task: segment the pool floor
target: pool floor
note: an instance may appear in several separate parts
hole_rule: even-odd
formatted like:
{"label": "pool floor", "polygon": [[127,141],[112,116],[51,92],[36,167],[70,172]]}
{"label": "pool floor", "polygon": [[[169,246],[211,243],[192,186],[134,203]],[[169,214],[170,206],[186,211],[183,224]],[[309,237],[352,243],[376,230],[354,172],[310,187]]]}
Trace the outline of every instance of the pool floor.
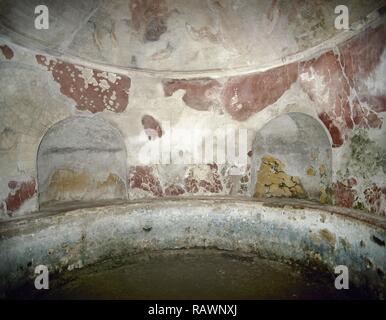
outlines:
{"label": "pool floor", "polygon": [[121,260],[107,261],[88,267],[76,270],[64,272],[50,279],[50,289],[39,291],[31,288],[24,288],[17,293],[17,297],[39,299],[216,299],[336,299],[367,298],[362,292],[353,289],[347,290],[336,290],[334,284],[334,277],[328,274],[301,268],[295,266],[260,258],[256,256],[212,249],[190,249],[188,250],[170,250],[138,254]]}

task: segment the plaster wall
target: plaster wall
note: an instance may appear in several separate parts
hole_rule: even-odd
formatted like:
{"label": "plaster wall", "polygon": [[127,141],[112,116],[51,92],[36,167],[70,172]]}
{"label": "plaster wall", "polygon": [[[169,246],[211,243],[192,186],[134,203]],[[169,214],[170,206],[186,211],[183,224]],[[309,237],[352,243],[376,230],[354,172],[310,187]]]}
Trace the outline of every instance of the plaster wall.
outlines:
{"label": "plaster wall", "polygon": [[125,146],[118,130],[99,118],[81,117],[70,117],[54,125],[45,135],[39,146],[37,161],[39,199],[40,207],[68,201],[83,201],[117,199],[127,199],[126,176],[126,151]]}
{"label": "plaster wall", "polygon": [[[352,16],[353,30],[337,33],[326,20],[320,22],[318,17],[329,17],[330,7],[317,6],[327,16],[309,17],[309,23],[318,25],[311,31],[301,40],[296,15],[288,16],[282,2],[267,3],[267,11],[259,10],[262,18],[274,21],[272,27],[275,34],[269,44],[255,43],[250,52],[246,49],[256,33],[237,38],[233,33],[241,34],[254,11],[250,12],[246,21],[227,19],[248,7],[233,7],[228,3],[222,8],[211,7],[209,18],[203,13],[209,4],[197,5],[197,27],[186,21],[186,11],[180,2],[157,2],[158,14],[146,15],[147,10],[134,0],[123,11],[120,2],[116,6],[90,1],[72,9],[65,4],[63,14],[54,14],[58,7],[53,7],[53,36],[24,29],[22,24],[14,24],[13,16],[24,17],[27,4],[11,9],[10,2],[2,1],[0,41],[0,195],[2,220],[39,210],[39,200],[63,200],[56,194],[47,196],[47,179],[52,170],[74,160],[73,154],[51,154],[43,166],[49,170],[39,170],[38,151],[40,143],[57,123],[70,117],[88,117],[92,123],[102,121],[118,131],[123,143],[93,133],[92,148],[119,148],[115,154],[100,152],[100,161],[94,162],[88,141],[77,144],[76,162],[81,166],[94,165],[92,176],[103,182],[113,167],[126,191],[123,197],[120,189],[107,191],[107,198],[127,197],[131,200],[174,196],[253,195],[257,170],[261,164],[253,142],[271,120],[292,113],[300,113],[312,118],[313,124],[299,120],[295,125],[307,132],[301,136],[309,142],[298,150],[317,148],[322,158],[332,162],[325,165],[328,175],[321,191],[319,176],[307,176],[309,162],[302,158],[296,161],[282,151],[271,150],[267,142],[264,149],[275,154],[291,175],[301,178],[306,196],[312,199],[324,199],[339,206],[362,209],[377,215],[385,215],[386,195],[385,82],[385,51],[386,39],[385,18],[378,9],[384,3],[353,1],[349,3]],[[227,128],[232,129],[247,142],[243,144],[235,138],[240,161],[201,160],[198,164],[192,160],[193,153],[203,147],[202,139],[195,139],[193,133],[198,130],[207,137],[223,132]],[[146,31],[156,16],[167,20],[167,30],[162,34],[146,40]],[[286,138],[294,135],[293,122],[289,121],[287,126],[276,126],[274,130],[281,139],[283,150],[291,149]],[[74,190],[66,199],[86,201],[103,197],[97,193]],[[295,36],[289,36],[288,51],[279,46],[283,29],[279,25],[287,21]],[[193,39],[175,35],[176,43],[188,42],[187,46],[178,46],[168,38],[181,31],[177,25],[184,25],[185,31],[193,34]],[[84,131],[71,131],[75,138],[54,140],[64,150],[77,141],[76,132],[81,136]],[[213,150],[229,154],[227,146],[215,140]],[[156,149],[162,147],[164,154],[145,164],[146,154],[157,155]],[[213,24],[221,28],[221,42],[210,36],[220,31],[209,31]],[[131,33],[141,35],[138,39],[128,38],[123,26],[127,22]],[[321,149],[328,145],[326,138],[316,139],[322,131],[328,133],[329,151]],[[308,1],[299,7],[300,15],[307,15]],[[74,28],[60,30],[61,23],[74,24]],[[92,132],[100,132],[100,126],[91,125]],[[168,42],[175,50],[168,56]],[[253,50],[267,50],[259,55]],[[262,29],[261,38],[269,31]],[[79,14],[71,16],[75,8]],[[105,176],[97,177],[96,171]],[[140,14],[131,14],[138,9]]]}
{"label": "plaster wall", "polygon": [[8,291],[23,285],[33,283],[35,264],[45,264],[53,278],[59,273],[89,266],[102,261],[111,261],[117,263],[126,257],[151,250],[173,250],[195,248],[216,248],[223,250],[256,254],[261,257],[307,267],[333,275],[335,266],[344,264],[350,267],[350,287],[362,287],[375,298],[384,299],[386,287],[384,279],[386,259],[385,242],[386,236],[384,219],[348,209],[324,206],[302,201],[279,201],[278,199],[261,202],[255,200],[226,197],[207,199],[158,199],[151,202],[139,201],[116,205],[73,210],[54,214],[50,212],[24,219],[0,223],[0,233],[2,240],[0,244],[0,296],[5,297]]}
{"label": "plaster wall", "polygon": [[313,118],[302,113],[290,113],[279,116],[268,122],[261,130],[257,131],[253,147],[253,152],[251,171],[252,176],[251,183],[257,197],[301,197],[318,200],[325,203],[329,201],[326,189],[331,185],[332,173],[332,152],[329,138],[323,126]]}

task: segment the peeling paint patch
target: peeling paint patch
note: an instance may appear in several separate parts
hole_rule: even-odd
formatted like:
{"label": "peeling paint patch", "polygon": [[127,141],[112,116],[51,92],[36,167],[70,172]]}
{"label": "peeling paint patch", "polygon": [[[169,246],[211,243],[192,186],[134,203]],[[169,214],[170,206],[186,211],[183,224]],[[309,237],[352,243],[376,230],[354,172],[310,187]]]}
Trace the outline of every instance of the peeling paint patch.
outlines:
{"label": "peeling paint patch", "polygon": [[182,99],[186,105],[194,109],[202,111],[206,111],[210,109],[210,107],[220,105],[219,98],[220,97],[221,85],[218,81],[211,79],[196,79],[192,80],[171,80],[163,82],[164,93],[166,97],[172,96],[176,91],[180,89],[186,91]]}
{"label": "peeling paint patch", "polygon": [[277,101],[290,87],[297,79],[298,73],[298,63],[291,64],[269,70],[261,73],[243,76],[233,77],[226,82],[223,93],[223,101],[225,110],[231,115],[233,119],[240,121],[245,121],[252,115]]}
{"label": "peeling paint patch", "polygon": [[163,196],[163,192],[161,184],[159,180],[155,175],[152,166],[135,166],[129,169],[129,182],[130,188],[136,189],[134,188],[140,189],[144,191],[150,192],[154,196],[159,197]]}
{"label": "peeling paint patch", "polygon": [[239,190],[237,190],[238,195],[239,194],[243,194],[248,192],[249,183],[251,178],[250,175],[251,175],[250,164],[248,164],[246,169],[246,173],[245,174],[241,176],[240,181]]}
{"label": "peeling paint patch", "polygon": [[319,117],[329,132],[333,143],[331,147],[338,147],[342,145],[344,141],[344,139],[342,131],[335,122],[334,118],[329,115],[329,114],[325,112],[320,112]]}
{"label": "peeling paint patch", "polygon": [[331,50],[317,58],[306,62],[301,65],[300,82],[301,85],[312,101],[316,102],[318,115],[330,133],[333,141],[333,147],[337,147],[343,144],[345,128],[353,128],[354,122],[352,118],[349,99],[350,91],[350,86],[345,78],[338,60]]}
{"label": "peeling paint patch", "polygon": [[144,129],[149,139],[150,140],[154,139],[158,137],[162,137],[163,132],[161,127],[159,123],[155,118],[150,115],[144,115],[141,121]]}
{"label": "peeling paint patch", "polygon": [[262,162],[257,175],[257,180],[256,184],[254,197],[260,198],[265,197],[305,197],[305,192],[301,183],[299,179],[296,177],[288,175],[284,170],[284,164],[279,160],[269,155],[267,155],[262,157]]}
{"label": "peeling paint patch", "polygon": [[380,187],[373,183],[374,184],[370,187],[364,190],[364,194],[367,208],[372,212],[381,215],[385,215],[386,199],[386,187]]}
{"label": "peeling paint patch", "polygon": [[58,60],[52,59],[50,60],[44,56],[40,55],[36,55],[36,59],[39,64],[47,68],[52,74],[55,81],[60,84],[60,89],[61,93],[72,99],[76,102],[76,108],[83,111],[87,110],[93,113],[101,112],[108,110],[118,113],[123,112],[127,107],[129,100],[129,91],[131,84],[131,78],[124,76],[78,66]]}
{"label": "peeling paint patch", "polygon": [[[386,150],[382,143],[382,139],[378,141],[370,139],[368,130],[363,129],[355,130],[348,136],[346,152],[342,156],[345,160],[341,165],[337,173],[339,182],[335,184],[337,191],[333,198],[340,198],[336,203],[343,202],[342,206],[352,207],[356,209],[365,210],[380,215],[385,215],[386,201],[386,187],[382,177],[386,172]],[[352,178],[355,178],[358,183],[353,183]]]}
{"label": "peeling paint patch", "polygon": [[333,183],[332,190],[333,196],[336,204],[343,207],[352,208],[357,196],[357,192],[356,191],[353,187],[357,185],[357,183],[356,179],[352,178],[342,181],[338,181],[335,183]]}
{"label": "peeling paint patch", "polygon": [[187,175],[185,179],[185,188],[187,192],[194,193],[218,193],[223,190],[222,182],[221,182],[217,164],[209,164],[193,167],[188,169]]}
{"label": "peeling paint patch", "polygon": [[386,98],[384,94],[376,94],[374,95],[370,92],[369,83],[372,74],[381,61],[381,57],[384,52],[386,45],[386,33],[385,26],[383,25],[376,28],[369,28],[340,47],[341,55],[345,73],[349,80],[351,87],[354,87],[359,96],[361,101],[368,103],[370,108],[376,112],[382,112],[386,111]]}
{"label": "peeling paint patch", "polygon": [[165,189],[165,195],[168,196],[178,196],[184,194],[185,192],[184,188],[182,186],[173,184],[174,185],[169,186],[166,188]]}
{"label": "peeling paint patch", "polygon": [[[384,119],[379,115],[370,107],[362,101],[351,86],[339,56],[330,51],[318,57],[300,64],[299,82],[312,101],[316,102],[319,117],[329,131],[333,141],[333,147],[339,147],[345,142],[347,130],[355,128],[381,128]],[[367,50],[365,45],[364,51]]]}
{"label": "peeling paint patch", "polygon": [[6,207],[6,212],[10,215],[19,209],[24,202],[32,197],[37,193],[35,180],[34,180],[21,182],[11,181],[8,183],[8,187],[12,190],[7,197],[3,202]]}
{"label": "peeling paint patch", "polygon": [[0,45],[0,49],[5,58],[9,60],[13,58],[14,54],[12,49],[9,46],[5,45]]}

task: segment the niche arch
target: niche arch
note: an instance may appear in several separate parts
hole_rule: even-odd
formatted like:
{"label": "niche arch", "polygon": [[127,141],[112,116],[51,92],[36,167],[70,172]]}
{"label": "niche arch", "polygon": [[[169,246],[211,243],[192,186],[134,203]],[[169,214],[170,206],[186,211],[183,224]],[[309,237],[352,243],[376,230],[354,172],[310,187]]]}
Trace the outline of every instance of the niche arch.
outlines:
{"label": "niche arch", "polygon": [[119,130],[106,121],[96,116],[75,116],[64,119],[53,125],[42,138],[37,153],[37,173],[39,208],[52,207],[59,204],[77,202],[99,201],[117,199],[127,199],[126,146]]}
{"label": "niche arch", "polygon": [[323,203],[330,203],[332,176],[332,150],[330,138],[322,124],[310,115],[298,112],[293,112],[280,115],[272,119],[257,132],[253,144],[253,152],[251,168],[251,182],[250,189],[253,196],[259,198],[281,197],[298,198],[305,198],[319,201]]}

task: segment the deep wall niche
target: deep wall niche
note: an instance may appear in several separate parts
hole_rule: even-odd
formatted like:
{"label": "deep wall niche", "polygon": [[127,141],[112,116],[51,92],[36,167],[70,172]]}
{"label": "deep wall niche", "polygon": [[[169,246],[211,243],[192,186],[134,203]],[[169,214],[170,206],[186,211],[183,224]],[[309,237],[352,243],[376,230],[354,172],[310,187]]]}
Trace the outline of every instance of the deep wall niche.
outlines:
{"label": "deep wall niche", "polygon": [[251,178],[251,189],[255,197],[260,198],[278,197],[299,198],[306,198],[326,203],[330,203],[330,189],[332,177],[332,151],[329,137],[320,122],[307,114],[294,112],[281,115],[271,120],[256,134],[253,144],[253,150]]}
{"label": "deep wall niche", "polygon": [[54,206],[60,203],[96,201],[127,198],[126,165],[126,149],[120,131],[99,117],[79,116],[65,119],[52,126],[44,136],[39,146],[37,158],[38,191],[40,208]]}

